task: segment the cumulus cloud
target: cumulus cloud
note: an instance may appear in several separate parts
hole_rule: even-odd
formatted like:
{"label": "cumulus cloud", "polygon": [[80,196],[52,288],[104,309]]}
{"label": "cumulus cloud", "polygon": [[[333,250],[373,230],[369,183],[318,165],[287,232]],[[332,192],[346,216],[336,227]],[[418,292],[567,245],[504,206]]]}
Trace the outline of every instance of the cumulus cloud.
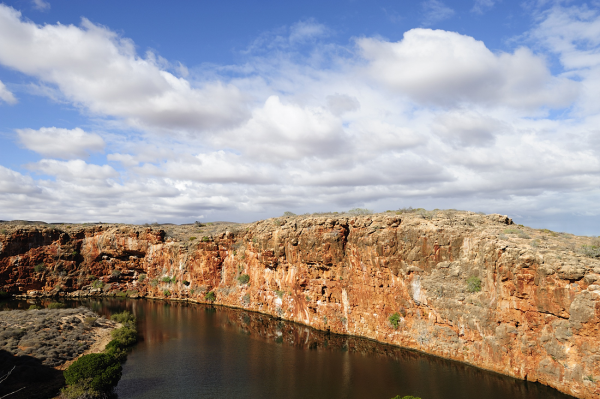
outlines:
{"label": "cumulus cloud", "polygon": [[17,100],[13,94],[13,93],[8,90],[2,81],[0,81],[0,100],[12,105],[17,103]]}
{"label": "cumulus cloud", "polygon": [[38,130],[28,129],[18,129],[17,131],[21,144],[27,148],[48,157],[68,159],[75,158],[83,158],[87,156],[89,152],[99,152],[104,149],[105,143],[101,136],[93,133],[88,133],[79,128],[72,129],[72,130],[53,127],[45,127]]}
{"label": "cumulus cloud", "polygon": [[536,108],[541,106],[562,107],[573,101],[578,91],[578,84],[568,79],[553,76],[548,69],[543,58],[535,55],[528,48],[520,47],[512,53],[493,54],[483,43],[471,37],[448,31],[424,29],[413,29],[404,34],[403,40],[394,43],[372,38],[363,38],[358,41],[358,45],[364,56],[369,62],[368,71],[373,79],[421,103],[449,106],[466,102],[487,103],[493,105],[505,105],[515,107]]}
{"label": "cumulus cloud", "polygon": [[67,99],[88,109],[94,113],[122,118],[132,125],[149,129],[181,129],[191,131],[200,131],[211,128],[230,127],[241,123],[248,114],[244,95],[235,87],[218,81],[206,82],[196,87],[184,78],[179,78],[162,68],[160,59],[151,54],[144,58],[137,56],[133,41],[120,37],[108,29],[83,19],[80,27],[59,24],[40,26],[22,19],[20,13],[10,7],[0,4],[0,64],[39,78],[44,82],[56,85]]}
{"label": "cumulus cloud", "polygon": [[[536,25],[512,51],[493,52],[475,38],[444,30],[413,29],[397,42],[365,37],[345,46],[323,42],[327,28],[310,19],[262,36],[251,45],[241,65],[202,67],[210,78],[197,82],[198,71],[149,53],[142,58],[135,53],[134,43],[85,20],[80,27],[57,25],[40,26],[24,21],[13,9],[0,5],[0,62],[31,76],[70,102],[111,120],[102,136],[76,129],[43,128],[17,131],[21,144],[49,158],[27,165],[30,175],[6,168],[0,169],[0,218],[21,218],[89,220],[189,222],[201,218],[247,221],[277,215],[287,209],[298,212],[348,209],[360,205],[380,210],[411,206],[458,208],[518,214],[555,215],[558,203],[573,214],[579,209],[600,216],[600,167],[597,100],[600,82],[596,57],[600,44],[595,36],[598,13],[582,8],[554,7],[537,15]],[[91,151],[107,151],[105,164],[95,156],[94,163],[81,160]],[[557,54],[563,70],[550,69],[545,57]],[[112,117],[141,129],[134,131],[113,123]],[[202,136],[191,134],[152,134],[163,129],[176,133],[202,132]],[[221,76],[224,70],[236,77]]]}

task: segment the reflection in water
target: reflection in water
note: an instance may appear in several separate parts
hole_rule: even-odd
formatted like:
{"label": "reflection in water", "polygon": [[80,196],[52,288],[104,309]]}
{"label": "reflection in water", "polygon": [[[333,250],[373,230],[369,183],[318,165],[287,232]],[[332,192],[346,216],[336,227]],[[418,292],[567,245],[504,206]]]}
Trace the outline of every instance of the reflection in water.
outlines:
{"label": "reflection in water", "polygon": [[226,308],[164,301],[107,299],[100,301],[88,301],[82,303],[104,315],[127,309],[136,314],[141,339],[130,354],[123,368],[123,377],[116,389],[121,399],[140,398],[359,398],[389,399],[397,395],[414,395],[426,399],[506,399],[565,399],[571,397],[539,384],[516,380],[451,361],[360,338],[331,334],[259,314]]}

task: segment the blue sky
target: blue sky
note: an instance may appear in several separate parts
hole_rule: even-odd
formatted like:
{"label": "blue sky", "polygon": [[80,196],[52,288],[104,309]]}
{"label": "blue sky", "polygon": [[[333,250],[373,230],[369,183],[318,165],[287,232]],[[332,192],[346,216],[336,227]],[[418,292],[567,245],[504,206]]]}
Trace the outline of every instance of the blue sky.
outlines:
{"label": "blue sky", "polygon": [[133,222],[250,221],[279,215],[288,210],[298,213],[346,210],[357,206],[381,211],[403,207],[451,208],[508,214],[521,224],[591,235],[600,235],[600,133],[598,93],[600,89],[600,3],[567,1],[390,1],[218,2],[148,2],[19,0],[0,3],[0,218],[77,222],[94,221]]}

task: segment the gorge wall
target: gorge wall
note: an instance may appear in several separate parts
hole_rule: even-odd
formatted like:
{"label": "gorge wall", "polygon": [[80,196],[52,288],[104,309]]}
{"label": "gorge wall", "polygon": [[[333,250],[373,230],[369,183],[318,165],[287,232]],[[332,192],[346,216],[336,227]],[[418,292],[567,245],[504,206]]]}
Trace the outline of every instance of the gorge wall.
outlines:
{"label": "gorge wall", "polygon": [[192,225],[180,228],[178,237],[165,233],[168,228],[118,225],[70,226],[27,226],[4,223],[0,237],[0,290],[31,297],[54,296],[122,295],[207,302],[214,298],[215,303],[261,312],[336,333],[356,335],[433,354],[522,379],[537,381],[579,398],[600,398],[600,260],[579,252],[586,238],[515,226],[507,216],[459,212],[384,214],[364,216],[303,216],[271,219],[246,225],[221,225],[210,229]]}

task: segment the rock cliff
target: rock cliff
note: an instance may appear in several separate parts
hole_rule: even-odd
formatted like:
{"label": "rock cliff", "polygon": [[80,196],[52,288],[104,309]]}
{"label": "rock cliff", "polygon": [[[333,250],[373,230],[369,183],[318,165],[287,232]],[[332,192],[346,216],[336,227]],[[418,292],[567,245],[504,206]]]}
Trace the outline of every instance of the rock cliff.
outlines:
{"label": "rock cliff", "polygon": [[469,212],[442,211],[360,216],[342,215],[282,217],[244,225],[224,224],[212,227],[188,226],[130,226],[122,225],[64,226],[4,224],[0,226],[0,290],[31,297],[49,295],[68,296],[111,295],[163,298],[215,303],[261,312],[332,332],[362,336],[448,358],[518,378],[541,382],[579,398],[600,398],[600,260],[592,256],[589,238],[517,226],[507,216],[474,214]]}

